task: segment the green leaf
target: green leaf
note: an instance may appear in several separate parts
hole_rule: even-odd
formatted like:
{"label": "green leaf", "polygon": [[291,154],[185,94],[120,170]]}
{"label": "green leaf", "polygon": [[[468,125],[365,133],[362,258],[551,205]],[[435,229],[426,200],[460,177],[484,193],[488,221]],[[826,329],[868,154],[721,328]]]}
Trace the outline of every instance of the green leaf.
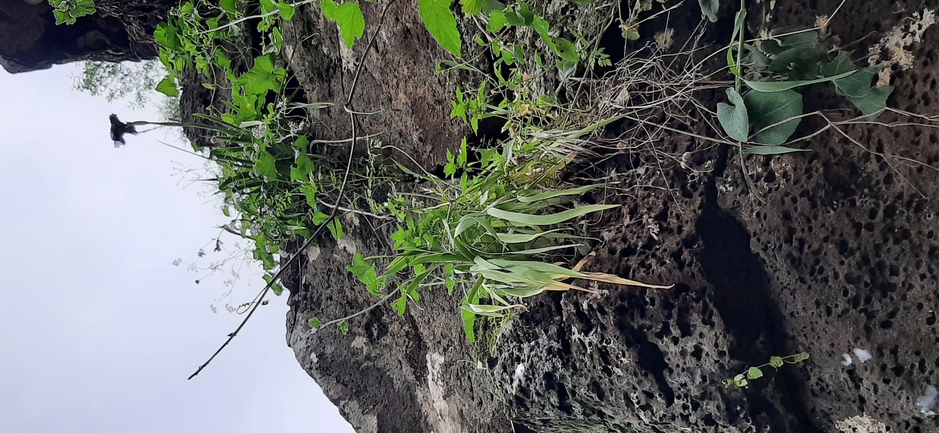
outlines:
{"label": "green leaf", "polygon": [[458,30],[456,20],[450,8],[451,0],[419,0],[419,11],[426,28],[442,47],[456,57],[461,57],[461,47],[462,43],[460,34]]}
{"label": "green leaf", "polygon": [[833,81],[849,76],[857,71],[852,70],[838,75],[809,80],[772,81],[755,81],[743,80],[749,88],[762,92],[780,92],[805,86]]}
{"label": "green leaf", "polygon": [[322,322],[317,318],[315,317],[310,320],[309,325],[310,327],[317,328],[322,325]]}
{"label": "green leaf", "polygon": [[823,77],[830,77],[856,70],[857,68],[851,58],[849,53],[844,51],[839,51],[835,59],[821,64],[819,71]]}
{"label": "green leaf", "polygon": [[338,218],[334,218],[327,223],[327,227],[335,239],[342,239],[345,235],[341,222]]}
{"label": "green leaf", "polygon": [[307,146],[309,145],[310,141],[307,136],[299,136],[295,142],[294,142],[293,146],[303,150],[305,151]]}
{"label": "green leaf", "polygon": [[778,356],[772,356],[769,363],[771,367],[778,368],[784,365],[784,359]]}
{"label": "green leaf", "polygon": [[531,203],[535,202],[563,196],[577,196],[582,195],[600,186],[601,185],[590,185],[582,187],[531,194],[519,194],[518,201],[522,203]]}
{"label": "green leaf", "polygon": [[557,54],[561,57],[561,59],[567,62],[578,62],[580,58],[574,43],[566,39],[558,37],[554,39]]}
{"label": "green leaf", "polygon": [[286,71],[281,68],[275,68],[273,55],[266,55],[255,58],[255,64],[251,69],[236,80],[238,84],[242,85],[246,93],[252,95],[266,95],[267,91],[279,91],[283,80],[286,76]]}
{"label": "green leaf", "polygon": [[460,4],[462,5],[462,12],[466,15],[474,16],[479,15],[488,16],[495,11],[500,11],[506,6],[497,0],[460,0]]}
{"label": "green leaf", "polygon": [[310,207],[315,209],[317,204],[316,195],[317,188],[315,183],[309,182],[300,187],[300,191],[306,196],[307,203]]}
{"label": "green leaf", "polygon": [[493,217],[520,224],[539,226],[558,224],[583,215],[590,213],[619,207],[619,205],[587,205],[548,215],[533,215],[502,210],[495,207],[491,207],[486,210],[487,214]]}
{"label": "green leaf", "polygon": [[763,375],[762,371],[760,368],[754,367],[750,367],[747,371],[746,375],[748,380],[754,380],[762,377]]}
{"label": "green leaf", "polygon": [[[892,86],[880,87],[873,87],[872,83],[878,72],[878,68],[864,68],[842,78],[834,79],[837,94],[844,96],[865,115],[870,115],[886,109],[886,101],[893,90]],[[821,71],[823,75],[829,75],[846,69],[850,71],[854,69],[854,64],[847,53],[840,51],[838,57],[829,63],[822,65]]]}
{"label": "green leaf", "polygon": [[348,334],[349,330],[349,326],[347,322],[343,321],[337,324],[337,325],[339,329],[342,334]]}
{"label": "green leaf", "polygon": [[406,310],[407,304],[407,299],[408,299],[406,294],[402,293],[398,299],[392,303],[392,307],[398,314],[403,316]]}
{"label": "green leaf", "polygon": [[355,275],[359,281],[366,285],[367,288],[370,293],[376,296],[381,296],[382,294],[379,285],[379,281],[374,264],[365,260],[365,257],[360,253],[356,253],[353,259],[353,265],[349,266],[347,269]]}
{"label": "green leaf", "polygon": [[236,0],[220,0],[220,7],[225,11],[232,15],[237,15],[238,11],[236,7]]}
{"label": "green leaf", "polygon": [[492,33],[498,33],[505,27],[506,23],[506,16],[504,12],[500,10],[495,10],[497,11],[493,11],[489,18],[489,21],[487,26],[487,30]]}
{"label": "green leaf", "polygon": [[720,5],[719,0],[698,0],[702,13],[705,16],[713,23],[718,21],[718,17],[717,15]]}
{"label": "green leaf", "polygon": [[175,50],[179,48],[178,32],[178,28],[168,23],[158,24],[156,31],[154,33],[155,41],[162,46],[171,50]]}
{"label": "green leaf", "polygon": [[[464,330],[467,336],[467,338],[471,343],[476,341],[474,329],[476,315],[471,312],[461,308],[461,316],[464,323]],[[480,291],[483,283],[483,279],[479,278],[474,285],[463,301],[462,305],[465,306],[471,304],[478,304],[480,297]]]}
{"label": "green leaf", "polygon": [[322,224],[329,219],[329,215],[321,211],[317,210],[314,212],[313,219],[313,224],[318,226]]}
{"label": "green leaf", "polygon": [[815,44],[811,46],[800,46],[791,48],[776,55],[771,61],[769,65],[769,70],[775,73],[788,75],[789,78],[795,80],[807,80],[818,76],[817,72],[818,64],[827,59],[827,52]]}
{"label": "green leaf", "polygon": [[157,91],[167,96],[171,97],[175,97],[179,96],[179,92],[176,86],[174,77],[171,75],[167,75],[164,79],[160,81],[156,87]]}
{"label": "green leaf", "polygon": [[260,2],[262,9],[262,13],[266,13],[271,12],[275,9],[275,4],[274,6],[273,0],[260,0]]}
{"label": "green leaf", "polygon": [[734,89],[729,88],[725,91],[732,105],[721,103],[718,104],[717,114],[719,122],[729,136],[737,141],[744,142],[747,140],[749,131],[749,122],[747,108],[743,99]]}
{"label": "green leaf", "polygon": [[886,108],[886,101],[893,90],[893,86],[886,86],[872,89],[870,94],[859,98],[847,98],[865,115],[870,115],[881,111]]}
{"label": "green leaf", "polygon": [[505,12],[505,18],[508,25],[518,27],[522,26],[526,26],[530,24],[528,21],[527,23],[524,17],[523,17],[513,9]]}
{"label": "green leaf", "polygon": [[[785,121],[800,116],[803,112],[802,95],[793,90],[769,93],[754,91],[747,92],[743,97],[754,135],[749,140],[763,144],[778,145],[787,141],[797,128],[802,118]],[[771,125],[776,125],[766,130]]]}
{"label": "green leaf", "polygon": [[301,152],[297,157],[295,162],[296,166],[291,168],[291,181],[296,182],[310,182],[310,178],[309,175],[314,171],[315,167],[313,161],[309,158],[305,152]]}
{"label": "green leaf", "polygon": [[283,3],[278,3],[277,6],[279,10],[282,17],[286,20],[291,20],[295,13],[295,7],[289,4]]}
{"label": "green leaf", "polygon": [[264,175],[268,179],[273,181],[277,179],[278,175],[276,167],[276,159],[271,153],[264,151],[266,152],[262,152],[255,164],[255,170]]}
{"label": "green leaf", "polygon": [[351,48],[356,40],[362,38],[364,34],[365,26],[364,16],[358,4],[353,2],[347,2],[337,6],[333,0],[322,0],[321,7],[325,17],[330,20],[336,22],[340,29],[341,35],[347,46]]}
{"label": "green leaf", "polygon": [[773,155],[809,151],[806,149],[799,149],[776,145],[759,145],[755,146],[744,146],[742,153],[746,155],[748,154],[761,155]]}
{"label": "green leaf", "polygon": [[503,312],[519,309],[520,307],[525,308],[520,305],[484,305],[467,303],[462,306],[463,311],[467,311],[474,314],[492,317],[501,317]]}
{"label": "green leaf", "polygon": [[553,38],[549,35],[550,29],[550,25],[547,20],[539,16],[534,16],[532,22],[532,26],[541,37],[543,41],[553,52],[557,53],[558,49],[555,43]]}
{"label": "green leaf", "polygon": [[499,241],[505,244],[522,243],[528,243],[542,236],[557,231],[555,230],[548,231],[531,233],[498,233],[497,236]]}

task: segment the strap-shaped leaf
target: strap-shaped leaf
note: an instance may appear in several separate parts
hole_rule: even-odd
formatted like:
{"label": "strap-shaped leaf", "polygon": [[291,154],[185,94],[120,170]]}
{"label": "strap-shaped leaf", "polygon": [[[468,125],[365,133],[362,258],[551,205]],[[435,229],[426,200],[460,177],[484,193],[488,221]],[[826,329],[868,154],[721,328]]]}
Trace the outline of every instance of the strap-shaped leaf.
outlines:
{"label": "strap-shaped leaf", "polygon": [[545,226],[563,223],[577,217],[585,215],[589,213],[616,208],[620,205],[587,205],[548,215],[535,215],[506,211],[493,207],[488,208],[486,212],[491,216],[518,224],[522,224],[532,226]]}

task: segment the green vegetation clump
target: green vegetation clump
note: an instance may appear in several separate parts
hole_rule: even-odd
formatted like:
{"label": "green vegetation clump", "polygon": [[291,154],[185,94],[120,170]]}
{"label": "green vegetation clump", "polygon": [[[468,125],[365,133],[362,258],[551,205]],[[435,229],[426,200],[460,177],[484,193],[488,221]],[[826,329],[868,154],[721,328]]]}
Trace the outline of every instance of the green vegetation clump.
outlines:
{"label": "green vegetation clump", "polygon": [[56,19],[56,24],[65,24],[70,25],[75,23],[77,18],[93,14],[96,12],[93,0],[49,0],[49,2],[54,8],[53,12]]}

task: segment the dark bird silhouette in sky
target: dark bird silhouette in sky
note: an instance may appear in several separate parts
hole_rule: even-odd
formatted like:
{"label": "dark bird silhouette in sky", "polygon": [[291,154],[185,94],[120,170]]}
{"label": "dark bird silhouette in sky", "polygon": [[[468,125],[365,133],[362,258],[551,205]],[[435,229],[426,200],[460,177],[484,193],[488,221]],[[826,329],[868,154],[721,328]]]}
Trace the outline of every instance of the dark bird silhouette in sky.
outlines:
{"label": "dark bird silhouette in sky", "polygon": [[126,144],[124,137],[126,133],[134,134],[134,135],[138,134],[134,124],[121,122],[118,118],[116,114],[110,114],[109,119],[111,124],[110,133],[111,139],[113,140],[115,148],[119,147]]}

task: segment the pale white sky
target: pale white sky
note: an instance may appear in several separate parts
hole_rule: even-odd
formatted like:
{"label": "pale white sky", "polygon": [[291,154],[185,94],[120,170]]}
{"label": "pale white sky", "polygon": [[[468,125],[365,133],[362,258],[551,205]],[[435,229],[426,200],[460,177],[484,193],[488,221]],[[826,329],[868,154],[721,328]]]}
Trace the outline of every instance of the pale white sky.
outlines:
{"label": "pale white sky", "polygon": [[[244,330],[208,368],[190,382],[186,379],[243,319],[223,309],[214,315],[208,307],[227,290],[220,275],[194,285],[196,275],[172,264],[173,260],[196,261],[196,252],[218,233],[217,226],[225,222],[210,198],[199,196],[200,188],[175,175],[174,166],[201,167],[203,161],[156,143],[167,138],[161,130],[127,137],[127,146],[114,150],[108,135],[108,113],[117,113],[122,120],[159,120],[156,108],[131,111],[125,102],[110,103],[70,89],[75,64],[13,76],[0,69],[0,248],[0,432],[69,433],[73,432],[198,433],[209,431],[232,433],[352,432],[351,428],[298,364],[285,341],[286,294],[258,310]],[[257,272],[244,271],[233,293],[235,302],[249,302],[263,283]]]}

